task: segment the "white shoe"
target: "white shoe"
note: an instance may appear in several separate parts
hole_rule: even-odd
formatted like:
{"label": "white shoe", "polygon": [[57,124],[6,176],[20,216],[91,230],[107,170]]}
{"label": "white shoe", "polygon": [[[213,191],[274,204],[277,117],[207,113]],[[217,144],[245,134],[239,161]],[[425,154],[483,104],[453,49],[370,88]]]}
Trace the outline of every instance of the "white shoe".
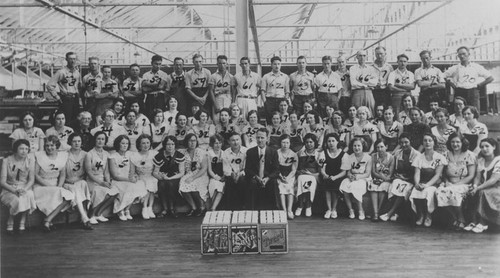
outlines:
{"label": "white shoe", "polygon": [[395,222],[395,220],[396,222],[399,217],[398,214],[393,214],[395,215],[391,216],[390,220]]}
{"label": "white shoe", "polygon": [[312,215],[312,211],[311,207],[307,207],[309,208],[306,208],[305,216],[307,217],[311,217]]}
{"label": "white shoe", "polygon": [[131,220],[134,218],[130,215],[130,211],[128,210],[125,211],[125,217],[128,219],[126,220]]}
{"label": "white shoe", "polygon": [[147,207],[143,207],[142,210],[142,215],[143,219],[150,219],[149,212],[148,208]]}
{"label": "white shoe", "polygon": [[125,215],[124,211],[120,211],[118,214],[119,219],[122,221],[127,221],[127,217]]}
{"label": "white shoe", "polygon": [[422,217],[416,220],[415,224],[418,226],[422,225],[424,221],[424,217],[422,215]]}
{"label": "white shoe", "polygon": [[350,209],[352,210],[349,210],[349,217],[350,219],[354,219],[355,217],[355,215],[354,210]]}
{"label": "white shoe", "polygon": [[334,219],[335,219],[339,216],[338,215],[336,210],[332,210],[331,214],[331,218]]}
{"label": "white shoe", "polygon": [[149,217],[152,219],[156,218],[156,216],[153,211],[153,208],[151,207],[149,207],[148,210]]}
{"label": "white shoe", "polygon": [[472,230],[472,232],[477,233],[481,233],[487,230],[488,229],[488,225],[483,225],[479,223],[479,224],[476,225]]}
{"label": "white shoe", "polygon": [[95,219],[101,222],[108,222],[109,220],[109,219],[101,215],[96,217],[95,218]]}
{"label": "white shoe", "polygon": [[471,223],[462,229],[465,231],[472,231],[473,229],[473,227],[474,229],[476,225],[475,223]]}
{"label": "white shoe", "polygon": [[331,216],[331,210],[327,210],[324,215],[325,220],[326,219],[329,219]]}
{"label": "white shoe", "polygon": [[292,211],[288,211],[287,213],[288,219],[293,220],[294,219],[294,215]]}
{"label": "white shoe", "polygon": [[365,215],[364,211],[360,211],[359,214],[358,219],[360,220],[364,220],[365,219]]}
{"label": "white shoe", "polygon": [[380,214],[379,219],[385,222],[389,220],[389,218],[387,212],[386,214],[381,215]]}
{"label": "white shoe", "polygon": [[92,217],[89,219],[89,223],[93,225],[94,225],[98,224],[98,220],[97,222],[96,217]]}
{"label": "white shoe", "polygon": [[295,212],[295,216],[301,216],[302,212],[302,208],[300,207],[298,207]]}
{"label": "white shoe", "polygon": [[432,224],[432,220],[431,216],[427,216],[424,221],[424,226],[426,227],[430,227]]}

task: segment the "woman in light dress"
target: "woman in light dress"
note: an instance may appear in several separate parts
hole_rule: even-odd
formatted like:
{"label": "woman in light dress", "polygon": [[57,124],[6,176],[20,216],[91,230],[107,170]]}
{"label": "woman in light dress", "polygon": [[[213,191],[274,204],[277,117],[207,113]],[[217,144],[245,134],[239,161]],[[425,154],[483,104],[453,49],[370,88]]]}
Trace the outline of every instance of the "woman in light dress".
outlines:
{"label": "woman in light dress", "polygon": [[65,125],[66,123],[65,115],[63,111],[56,111],[53,116],[53,126],[46,130],[45,136],[54,135],[58,136],[61,143],[61,147],[58,149],[61,151],[68,151],[71,147],[68,143],[68,136],[74,132],[72,128]]}
{"label": "woman in light dress", "polygon": [[287,133],[281,136],[281,148],[278,150],[279,172],[278,180],[277,180],[281,203],[281,207],[287,214],[288,219],[294,219],[294,215],[292,209],[294,198],[294,194],[295,176],[298,164],[298,159],[297,154],[290,149],[290,137]]}
{"label": "woman in light dress", "polygon": [[225,177],[223,171],[222,153],[223,154],[222,148],[223,140],[222,136],[216,134],[212,136],[211,135],[209,144],[210,148],[207,153],[208,161],[208,172],[210,179],[208,189],[212,205],[210,210],[214,212],[217,208],[221,200],[224,193],[225,185]]}
{"label": "woman in light dress", "polygon": [[21,124],[20,122],[19,128],[15,129],[9,137],[13,140],[12,143],[13,143],[17,140],[21,139],[25,139],[29,141],[30,145],[30,155],[34,154],[35,152],[42,151],[44,142],[45,135],[41,129],[35,126],[36,124],[35,115],[31,112],[27,112],[22,115],[21,120]]}

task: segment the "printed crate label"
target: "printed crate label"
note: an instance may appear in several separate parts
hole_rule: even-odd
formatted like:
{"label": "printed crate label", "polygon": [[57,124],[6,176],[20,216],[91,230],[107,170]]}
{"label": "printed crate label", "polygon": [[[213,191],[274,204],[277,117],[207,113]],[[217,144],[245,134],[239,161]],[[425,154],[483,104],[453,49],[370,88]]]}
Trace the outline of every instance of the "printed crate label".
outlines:
{"label": "printed crate label", "polygon": [[267,253],[274,252],[287,252],[288,249],[286,235],[286,228],[282,227],[270,228],[270,227],[261,228],[261,253],[269,252]]}
{"label": "printed crate label", "polygon": [[232,249],[232,253],[258,253],[258,234],[257,225],[248,225],[244,226],[231,226]]}
{"label": "printed crate label", "polygon": [[202,254],[216,254],[221,253],[228,254],[230,250],[229,249],[229,243],[228,226],[222,226],[218,227],[202,227]]}

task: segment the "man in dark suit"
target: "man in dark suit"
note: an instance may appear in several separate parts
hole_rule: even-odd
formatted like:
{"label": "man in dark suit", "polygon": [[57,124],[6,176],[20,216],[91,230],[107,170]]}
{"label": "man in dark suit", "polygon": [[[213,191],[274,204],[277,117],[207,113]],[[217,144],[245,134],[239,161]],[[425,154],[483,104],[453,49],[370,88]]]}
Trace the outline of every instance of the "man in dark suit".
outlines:
{"label": "man in dark suit", "polygon": [[279,174],[279,164],[277,151],[267,146],[268,134],[268,130],[264,128],[260,128],[256,134],[257,146],[252,148],[247,151],[245,169],[245,176],[247,180],[245,204],[246,209],[250,209],[271,210],[276,209],[276,197],[278,193],[277,179]]}

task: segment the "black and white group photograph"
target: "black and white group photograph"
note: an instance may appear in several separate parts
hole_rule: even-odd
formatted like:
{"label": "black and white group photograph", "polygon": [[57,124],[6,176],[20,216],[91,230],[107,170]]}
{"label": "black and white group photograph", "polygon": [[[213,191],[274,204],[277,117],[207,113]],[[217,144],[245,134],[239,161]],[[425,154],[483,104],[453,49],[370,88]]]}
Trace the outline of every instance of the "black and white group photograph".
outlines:
{"label": "black and white group photograph", "polygon": [[0,13],[0,277],[204,277],[500,277],[500,0],[1,0]]}

